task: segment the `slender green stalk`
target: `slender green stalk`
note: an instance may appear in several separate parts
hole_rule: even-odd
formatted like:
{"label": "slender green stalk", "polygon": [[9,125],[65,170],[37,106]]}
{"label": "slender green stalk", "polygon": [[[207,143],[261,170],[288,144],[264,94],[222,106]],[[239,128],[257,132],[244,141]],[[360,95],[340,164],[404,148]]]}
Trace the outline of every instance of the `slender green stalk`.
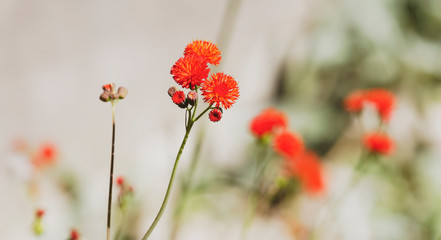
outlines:
{"label": "slender green stalk", "polygon": [[172,186],[174,181],[175,175],[179,162],[181,156],[186,143],[193,124],[192,123],[191,118],[189,119],[189,123],[187,126],[186,132],[180,147],[175,161],[170,179],[165,196],[159,211],[153,222],[148,230],[143,237],[142,240],[146,240],[151,234],[155,228],[161,217],[164,211],[168,201]]}
{"label": "slender green stalk", "polygon": [[111,217],[112,194],[113,182],[113,178],[114,158],[115,138],[115,105],[112,101],[112,139],[111,158],[110,174],[109,185],[108,205],[107,218],[107,240],[110,240]]}

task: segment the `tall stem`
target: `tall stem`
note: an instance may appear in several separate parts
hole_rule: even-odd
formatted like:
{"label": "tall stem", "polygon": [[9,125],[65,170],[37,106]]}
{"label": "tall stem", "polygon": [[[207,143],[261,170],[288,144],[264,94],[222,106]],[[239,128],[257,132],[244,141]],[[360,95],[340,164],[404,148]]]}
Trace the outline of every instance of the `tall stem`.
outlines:
{"label": "tall stem", "polygon": [[109,183],[109,190],[108,201],[107,220],[107,240],[110,240],[110,236],[111,218],[111,212],[112,198],[113,178],[114,158],[115,137],[115,106],[113,102],[112,103],[112,139],[111,158],[110,176]]}
{"label": "tall stem", "polygon": [[182,142],[175,161],[172,172],[167,189],[165,196],[159,211],[153,222],[148,230],[143,237],[142,240],[147,240],[155,228],[161,217],[164,211],[168,201],[172,186],[174,181],[175,175],[179,161],[180,158],[188,138],[188,136],[190,132],[193,125],[193,122],[190,117],[188,125],[186,129],[186,133]]}

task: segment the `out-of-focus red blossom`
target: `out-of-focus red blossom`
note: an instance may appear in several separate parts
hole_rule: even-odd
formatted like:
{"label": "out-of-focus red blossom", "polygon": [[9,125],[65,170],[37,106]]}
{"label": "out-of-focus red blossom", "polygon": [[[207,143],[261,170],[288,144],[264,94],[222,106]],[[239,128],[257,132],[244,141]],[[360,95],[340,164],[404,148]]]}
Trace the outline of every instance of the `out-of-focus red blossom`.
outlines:
{"label": "out-of-focus red blossom", "polygon": [[221,107],[228,110],[231,106],[235,103],[239,96],[239,89],[238,84],[234,78],[230,76],[223,73],[217,73],[210,76],[210,78],[203,82],[201,88],[202,94],[204,97],[204,101],[210,104],[215,104],[216,107]]}
{"label": "out-of-focus red blossom", "polygon": [[202,57],[209,63],[214,65],[218,65],[221,59],[221,53],[216,45],[208,41],[197,40],[187,45],[184,51],[184,55],[192,55],[194,54]]}
{"label": "out-of-focus red blossom", "polygon": [[36,217],[38,218],[42,218],[44,216],[45,212],[43,209],[37,209],[35,215],[36,213]]}
{"label": "out-of-focus red blossom", "polygon": [[345,109],[349,112],[353,112],[357,113],[361,111],[363,107],[363,103],[365,100],[366,95],[364,91],[358,90],[349,94],[346,98],[344,102]]}
{"label": "out-of-focus red blossom", "polygon": [[319,193],[325,190],[325,186],[323,176],[322,166],[317,155],[311,151],[305,151],[297,157],[288,160],[288,165],[290,169],[292,174],[299,179],[306,190],[311,193]]}
{"label": "out-of-focus red blossom", "polygon": [[79,240],[79,233],[76,229],[72,229],[71,232],[70,239],[68,240]]}
{"label": "out-of-focus red blossom", "polygon": [[274,139],[273,147],[276,152],[281,155],[288,158],[293,158],[301,154],[304,150],[304,145],[303,141],[300,136],[294,133],[287,130],[283,130],[283,131],[277,134]]}
{"label": "out-of-focus red blossom", "polygon": [[195,89],[196,86],[200,86],[203,80],[207,78],[210,70],[208,67],[207,62],[203,57],[196,55],[186,55],[180,58],[171,69],[171,74],[173,75],[173,79],[180,85],[184,88]]}
{"label": "out-of-focus red blossom", "polygon": [[222,116],[222,112],[218,109],[214,109],[210,111],[209,116],[210,121],[215,122],[217,122],[221,120]]}
{"label": "out-of-focus red blossom", "polygon": [[288,126],[288,121],[286,116],[284,113],[273,108],[269,108],[264,110],[251,121],[250,126],[250,131],[257,137],[261,137],[266,134],[273,133],[277,129],[286,129]]}
{"label": "out-of-focus red blossom", "polygon": [[362,90],[358,90],[351,93],[347,97],[344,102],[345,109],[349,112],[353,112],[357,113],[361,111],[365,102],[373,104],[377,110],[382,120],[387,122],[390,118],[393,110],[395,106],[395,98],[394,94],[389,91],[385,89],[377,88],[379,89]]}
{"label": "out-of-focus red blossom", "polygon": [[117,185],[122,186],[124,183],[125,182],[123,177],[119,176],[121,177],[118,177],[116,181]]}
{"label": "out-of-focus red blossom", "polygon": [[387,155],[391,154],[394,150],[395,146],[393,141],[387,134],[378,132],[372,132],[366,134],[363,139],[363,143],[366,148],[371,152],[376,153],[382,155]]}
{"label": "out-of-focus red blossom", "polygon": [[41,146],[33,157],[32,160],[32,164],[33,164],[35,168],[41,168],[48,165],[53,164],[56,160],[57,156],[57,152],[56,148],[53,144],[47,143],[42,145]]}
{"label": "out-of-focus red blossom", "polygon": [[374,105],[379,113],[379,114],[383,121],[389,121],[390,117],[395,105],[395,97],[390,91],[383,89],[370,89],[366,94],[366,100]]}

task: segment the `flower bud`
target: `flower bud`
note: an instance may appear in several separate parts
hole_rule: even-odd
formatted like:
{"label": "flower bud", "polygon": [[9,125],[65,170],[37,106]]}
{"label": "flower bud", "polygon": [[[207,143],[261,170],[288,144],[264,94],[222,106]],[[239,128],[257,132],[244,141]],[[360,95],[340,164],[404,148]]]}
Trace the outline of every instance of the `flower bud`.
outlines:
{"label": "flower bud", "polygon": [[198,98],[198,96],[197,92],[192,90],[193,91],[190,91],[187,95],[187,100],[188,104],[192,105],[193,106],[195,105]]}
{"label": "flower bud", "polygon": [[168,94],[170,97],[174,97],[173,96],[176,91],[178,91],[176,87],[174,86],[173,86],[169,88],[168,90]]}
{"label": "flower bud", "polygon": [[215,122],[219,122],[217,121],[221,120],[222,116],[222,111],[220,109],[216,108],[212,110],[211,110],[209,114],[209,117],[210,121]]}
{"label": "flower bud", "polygon": [[78,240],[79,238],[79,234],[77,230],[76,229],[72,229],[71,232],[69,240]]}
{"label": "flower bud", "polygon": [[176,104],[181,108],[186,108],[188,104],[186,100],[185,95],[183,91],[177,91],[173,94],[172,99],[172,101]]}
{"label": "flower bud", "polygon": [[119,87],[117,93],[117,94],[119,98],[120,99],[124,99],[128,92],[128,89],[124,87]]}
{"label": "flower bud", "polygon": [[110,99],[113,100],[120,98],[119,97],[117,93],[110,93]]}
{"label": "flower bud", "polygon": [[106,92],[113,92],[115,87],[115,84],[113,83],[109,84],[107,84],[102,86],[102,89]]}
{"label": "flower bud", "polygon": [[108,102],[110,99],[110,92],[106,91],[105,91],[100,95],[99,99],[104,102]]}

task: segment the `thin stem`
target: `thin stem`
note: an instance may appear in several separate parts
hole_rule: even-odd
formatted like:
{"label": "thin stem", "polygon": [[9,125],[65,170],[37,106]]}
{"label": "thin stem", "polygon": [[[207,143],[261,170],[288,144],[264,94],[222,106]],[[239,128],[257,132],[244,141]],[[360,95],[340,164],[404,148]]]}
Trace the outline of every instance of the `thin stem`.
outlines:
{"label": "thin stem", "polygon": [[194,122],[193,122],[190,117],[189,122],[186,131],[186,133],[182,142],[178,153],[174,164],[172,172],[167,189],[165,196],[159,211],[153,222],[148,230],[143,237],[142,240],[147,240],[155,228],[161,217],[164,211],[168,201],[172,186],[174,181],[175,175],[179,161],[180,158],[188,138],[188,136],[190,132]]}
{"label": "thin stem", "polygon": [[114,158],[115,138],[115,105],[112,101],[112,139],[111,158],[110,176],[109,183],[109,193],[108,197],[107,226],[107,240],[110,240],[110,236],[111,218],[111,212],[112,198],[113,178]]}
{"label": "thin stem", "polygon": [[201,117],[209,110],[212,109],[212,105],[214,104],[209,105],[202,113],[201,113],[192,121],[195,122]]}

